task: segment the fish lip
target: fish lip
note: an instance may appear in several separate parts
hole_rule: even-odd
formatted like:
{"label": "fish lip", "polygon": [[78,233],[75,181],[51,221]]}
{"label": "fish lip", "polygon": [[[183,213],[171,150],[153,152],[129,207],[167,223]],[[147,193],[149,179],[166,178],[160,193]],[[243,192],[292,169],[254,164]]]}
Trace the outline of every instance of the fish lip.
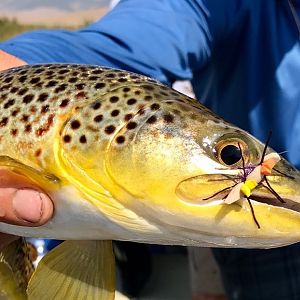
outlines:
{"label": "fish lip", "polygon": [[299,202],[287,197],[281,197],[284,202],[284,203],[281,202],[272,195],[264,194],[253,193],[250,197],[249,199],[256,202],[274,207],[277,207],[287,209],[297,213],[300,213],[300,204]]}

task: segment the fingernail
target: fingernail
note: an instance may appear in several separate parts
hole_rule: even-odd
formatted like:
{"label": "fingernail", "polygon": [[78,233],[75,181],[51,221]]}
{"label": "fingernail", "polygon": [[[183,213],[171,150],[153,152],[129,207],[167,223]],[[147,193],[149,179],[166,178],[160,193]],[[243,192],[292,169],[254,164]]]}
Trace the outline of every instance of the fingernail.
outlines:
{"label": "fingernail", "polygon": [[28,222],[35,223],[39,222],[42,216],[43,212],[43,202],[47,196],[44,195],[37,191],[26,189],[20,189],[22,190],[17,190],[14,196],[13,201],[13,207],[18,218]]}

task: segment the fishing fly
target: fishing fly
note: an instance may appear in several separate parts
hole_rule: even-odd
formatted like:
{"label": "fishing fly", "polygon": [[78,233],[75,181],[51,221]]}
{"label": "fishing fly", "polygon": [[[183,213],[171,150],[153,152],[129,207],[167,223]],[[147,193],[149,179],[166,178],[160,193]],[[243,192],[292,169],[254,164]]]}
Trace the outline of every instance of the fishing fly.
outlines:
{"label": "fishing fly", "polygon": [[202,200],[208,200],[226,191],[229,191],[223,199],[225,204],[231,204],[243,198],[246,198],[250,208],[253,219],[258,228],[260,228],[260,225],[255,215],[254,209],[250,197],[252,192],[256,187],[261,185],[272,193],[279,202],[286,203],[281,197],[272,187],[270,183],[267,178],[268,175],[271,175],[272,170],[276,171],[282,176],[293,178],[288,175],[278,171],[274,166],[280,161],[280,157],[277,153],[273,152],[269,154],[266,154],[267,148],[269,144],[271,138],[272,132],[270,132],[267,139],[265,146],[262,153],[261,159],[258,165],[246,164],[241,145],[238,143],[238,147],[241,154],[241,159],[242,163],[241,172],[237,177],[233,178],[235,184],[229,187],[227,187],[221,190],[209,197]]}

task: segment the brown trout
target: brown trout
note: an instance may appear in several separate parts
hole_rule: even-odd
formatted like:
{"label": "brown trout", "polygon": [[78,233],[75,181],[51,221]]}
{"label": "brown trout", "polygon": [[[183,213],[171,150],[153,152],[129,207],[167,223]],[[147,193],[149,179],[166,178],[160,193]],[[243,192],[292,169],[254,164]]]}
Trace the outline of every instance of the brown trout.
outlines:
{"label": "brown trout", "polygon": [[[233,185],[243,181],[244,168],[259,165],[264,154],[264,145],[248,133],[225,121],[196,101],[150,78],[120,70],[84,65],[53,64],[25,66],[0,73],[0,167],[24,176],[48,194],[54,200],[55,214],[51,221],[40,227],[24,227],[0,223],[0,232],[24,236],[62,239],[69,240],[45,256],[29,282],[28,299],[114,299],[114,261],[109,240],[124,240],[162,244],[221,247],[269,248],[290,244],[300,240],[300,215],[299,211],[300,191],[300,174],[283,158],[268,177],[267,184],[263,182],[256,187],[248,200],[244,198],[231,204],[224,203],[224,199]],[[254,216],[259,224],[259,228],[254,221]],[[268,148],[267,153],[273,152]]]}

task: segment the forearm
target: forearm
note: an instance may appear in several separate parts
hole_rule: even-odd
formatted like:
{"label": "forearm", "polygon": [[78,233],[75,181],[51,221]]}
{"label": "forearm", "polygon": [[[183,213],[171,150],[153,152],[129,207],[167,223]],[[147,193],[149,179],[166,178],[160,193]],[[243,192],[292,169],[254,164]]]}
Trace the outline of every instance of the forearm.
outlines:
{"label": "forearm", "polygon": [[22,60],[5,52],[0,50],[0,72],[2,71],[13,67],[25,65],[26,63]]}

